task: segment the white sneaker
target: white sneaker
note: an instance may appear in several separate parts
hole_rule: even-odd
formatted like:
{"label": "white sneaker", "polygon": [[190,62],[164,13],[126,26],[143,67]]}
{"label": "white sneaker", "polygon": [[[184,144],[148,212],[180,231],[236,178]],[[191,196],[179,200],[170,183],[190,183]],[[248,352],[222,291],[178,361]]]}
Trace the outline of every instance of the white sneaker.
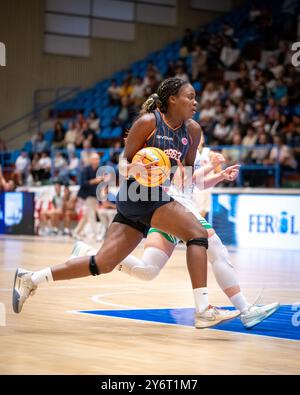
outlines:
{"label": "white sneaker", "polygon": [[241,315],[241,320],[245,328],[249,329],[252,328],[260,323],[269,317],[277,311],[280,306],[280,303],[276,302],[274,303],[273,303],[261,306],[253,305],[250,306],[247,311],[242,314]]}
{"label": "white sneaker", "polygon": [[198,329],[202,329],[215,326],[225,321],[227,321],[235,318],[239,316],[241,311],[237,310],[230,310],[220,309],[216,307],[209,305],[206,310],[202,313],[196,313],[195,316],[195,327]]}
{"label": "white sneaker", "polygon": [[90,256],[97,252],[96,250],[95,250],[85,243],[80,241],[77,241],[74,245],[70,259],[78,257],[86,256]]}
{"label": "white sneaker", "polygon": [[36,289],[37,289],[37,285],[34,284],[31,279],[32,275],[32,272],[22,269],[18,268],[15,275],[13,291],[13,295],[12,299],[13,309],[15,313],[20,313],[22,309],[24,303],[29,296],[34,294]]}

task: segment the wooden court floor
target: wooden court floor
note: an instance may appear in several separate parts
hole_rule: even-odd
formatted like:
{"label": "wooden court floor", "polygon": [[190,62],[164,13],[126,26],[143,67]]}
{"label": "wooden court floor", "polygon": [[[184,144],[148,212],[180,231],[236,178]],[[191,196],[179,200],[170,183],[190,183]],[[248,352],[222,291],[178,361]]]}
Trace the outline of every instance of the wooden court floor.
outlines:
{"label": "wooden court floor", "polygon": [[[267,329],[261,328],[261,333],[208,329],[200,331],[188,325],[164,324],[165,308],[190,314],[186,307],[193,307],[193,299],[185,263],[185,248],[178,248],[158,278],[151,282],[141,282],[119,272],[101,276],[41,285],[36,295],[27,302],[21,314],[16,316],[11,310],[11,288],[15,269],[19,266],[34,270],[61,262],[68,258],[72,248],[72,242],[68,239],[17,237],[1,236],[0,241],[0,300],[2,312],[0,331],[0,374],[300,374],[300,317],[297,313],[300,309],[300,253],[262,250],[229,250],[245,295],[252,302],[263,287],[262,303],[278,300],[287,307],[283,316],[287,320],[280,323],[280,316]],[[217,285],[209,269],[209,291],[212,304],[226,306],[230,304]],[[110,315],[78,313],[84,310],[108,310]],[[120,310],[128,310],[132,316],[120,318],[113,315]],[[288,338],[283,334],[290,326],[294,338]],[[135,251],[136,256],[142,256],[142,246]],[[147,318],[148,313],[158,317],[157,321]],[[143,318],[136,319],[136,314]]]}

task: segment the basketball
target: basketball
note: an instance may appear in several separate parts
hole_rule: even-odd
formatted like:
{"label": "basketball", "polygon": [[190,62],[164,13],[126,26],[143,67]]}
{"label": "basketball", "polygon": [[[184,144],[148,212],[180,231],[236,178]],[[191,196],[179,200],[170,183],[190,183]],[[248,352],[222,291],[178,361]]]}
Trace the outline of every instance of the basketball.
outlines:
{"label": "basketball", "polygon": [[149,187],[153,187],[158,186],[164,183],[168,178],[170,174],[171,164],[169,157],[161,149],[153,147],[144,148],[137,152],[133,158],[132,163],[135,163],[142,160],[142,163],[146,164],[157,161],[159,162],[150,168],[145,168],[142,173],[137,173],[134,177],[141,185]]}

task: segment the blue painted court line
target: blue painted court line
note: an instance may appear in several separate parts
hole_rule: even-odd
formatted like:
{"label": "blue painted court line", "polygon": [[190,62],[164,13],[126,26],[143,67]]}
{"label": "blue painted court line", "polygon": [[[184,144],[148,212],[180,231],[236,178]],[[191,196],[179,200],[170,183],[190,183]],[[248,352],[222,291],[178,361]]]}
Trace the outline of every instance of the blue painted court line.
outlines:
{"label": "blue painted court line", "polygon": [[[250,330],[246,330],[242,324],[239,318],[237,318],[226,323],[221,324],[212,329],[255,335],[266,336],[284,339],[296,340],[300,341],[300,320],[294,320],[298,326],[293,325],[292,317],[297,312],[292,310],[292,305],[282,305],[277,312],[256,327]],[[127,319],[175,325],[190,326],[194,326],[194,308],[176,308],[174,309],[142,309],[120,310],[84,310],[78,312],[80,313]],[[232,306],[228,307],[221,307],[224,308],[233,310]]]}

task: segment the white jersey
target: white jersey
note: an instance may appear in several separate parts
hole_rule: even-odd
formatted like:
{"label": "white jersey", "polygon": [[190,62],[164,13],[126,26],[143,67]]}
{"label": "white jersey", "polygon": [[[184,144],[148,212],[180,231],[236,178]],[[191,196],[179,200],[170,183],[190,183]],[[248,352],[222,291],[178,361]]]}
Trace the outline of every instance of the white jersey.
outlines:
{"label": "white jersey", "polygon": [[[167,192],[167,193],[182,205],[189,211],[193,213],[196,218],[200,220],[202,218],[198,210],[195,206],[192,199],[193,191],[195,187],[195,184],[191,183],[192,184],[186,186],[183,188],[179,187],[174,183],[172,183],[170,187]],[[197,150],[197,152],[194,164],[194,170],[198,170],[201,166],[201,156],[199,152]]]}

